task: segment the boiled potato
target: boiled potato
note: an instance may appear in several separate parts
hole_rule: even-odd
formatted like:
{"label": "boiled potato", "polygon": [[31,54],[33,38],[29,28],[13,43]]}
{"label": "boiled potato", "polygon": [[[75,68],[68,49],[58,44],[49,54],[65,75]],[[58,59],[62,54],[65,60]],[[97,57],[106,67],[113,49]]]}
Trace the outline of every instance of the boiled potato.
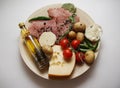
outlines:
{"label": "boiled potato", "polygon": [[81,43],[84,39],[84,34],[82,32],[78,32],[76,38],[76,39],[81,41]]}
{"label": "boiled potato", "polygon": [[69,38],[72,39],[76,38],[76,33],[74,31],[70,31],[68,35]]}
{"label": "boiled potato", "polygon": [[53,50],[51,46],[47,45],[43,45],[42,48],[43,52],[48,55],[49,55],[53,54]]}
{"label": "boiled potato", "polygon": [[85,54],[85,59],[84,59],[87,64],[90,65],[94,62],[95,57],[95,53],[91,50],[88,50]]}
{"label": "boiled potato", "polygon": [[74,31],[77,32],[84,32],[86,28],[86,25],[84,23],[80,22],[76,22],[73,26]]}

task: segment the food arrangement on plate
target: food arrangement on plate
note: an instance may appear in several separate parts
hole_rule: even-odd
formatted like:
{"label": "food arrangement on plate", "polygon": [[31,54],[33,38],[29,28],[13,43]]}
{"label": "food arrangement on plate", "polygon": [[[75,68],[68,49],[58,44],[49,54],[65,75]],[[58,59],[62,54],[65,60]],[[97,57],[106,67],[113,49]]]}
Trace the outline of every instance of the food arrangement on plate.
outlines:
{"label": "food arrangement on plate", "polygon": [[20,23],[19,26],[21,28],[20,47],[20,51],[23,58],[23,59],[27,65],[33,72],[42,77],[47,79],[52,78],[57,78],[55,79],[62,78],[67,78],[71,79],[77,77],[87,71],[94,62],[97,56],[100,43],[100,39],[102,31],[100,26],[94,23],[91,18],[87,15],[81,10],[75,7],[73,4],[69,3],[64,3],[66,4],[58,4],[53,6],[49,6],[45,8],[39,10],[29,17],[26,23]]}

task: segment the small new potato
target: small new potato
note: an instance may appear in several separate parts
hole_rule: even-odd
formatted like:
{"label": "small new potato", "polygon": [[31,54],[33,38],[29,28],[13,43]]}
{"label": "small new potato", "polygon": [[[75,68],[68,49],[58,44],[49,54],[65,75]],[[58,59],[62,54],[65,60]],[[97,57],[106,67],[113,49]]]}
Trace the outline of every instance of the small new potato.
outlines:
{"label": "small new potato", "polygon": [[84,34],[82,32],[78,32],[76,36],[76,39],[81,41],[81,43],[84,39]]}
{"label": "small new potato", "polygon": [[49,55],[53,54],[53,50],[51,46],[47,45],[43,45],[42,48],[43,52],[48,55]]}
{"label": "small new potato", "polygon": [[74,31],[70,31],[68,35],[69,38],[71,39],[75,39],[76,37],[76,33]]}
{"label": "small new potato", "polygon": [[87,64],[90,65],[94,62],[95,57],[95,53],[91,50],[88,50],[85,54],[85,59],[84,59]]}
{"label": "small new potato", "polygon": [[86,25],[85,24],[81,22],[78,22],[74,24],[73,27],[74,31],[77,32],[84,32],[86,28]]}

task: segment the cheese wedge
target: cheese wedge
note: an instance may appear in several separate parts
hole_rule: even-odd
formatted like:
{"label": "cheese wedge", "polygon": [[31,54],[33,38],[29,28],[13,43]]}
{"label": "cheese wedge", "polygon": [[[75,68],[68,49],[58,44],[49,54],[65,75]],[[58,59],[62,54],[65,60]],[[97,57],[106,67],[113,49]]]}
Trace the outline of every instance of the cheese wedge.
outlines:
{"label": "cheese wedge", "polygon": [[61,46],[57,45],[55,45],[51,48],[53,48],[53,54],[51,59],[49,63],[49,69],[48,74],[50,78],[51,76],[54,77],[65,77],[70,76],[74,68],[75,64],[75,56],[74,52],[73,55],[70,60],[71,61],[66,61],[63,56],[63,52],[61,48]]}

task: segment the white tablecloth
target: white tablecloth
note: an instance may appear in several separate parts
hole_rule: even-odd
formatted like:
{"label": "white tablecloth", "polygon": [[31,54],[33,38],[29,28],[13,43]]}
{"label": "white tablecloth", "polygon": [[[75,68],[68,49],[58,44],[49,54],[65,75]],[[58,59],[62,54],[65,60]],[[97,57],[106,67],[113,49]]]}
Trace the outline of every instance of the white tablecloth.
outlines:
{"label": "white tablecloth", "polygon": [[[0,52],[0,88],[120,88],[120,0],[0,0]],[[83,10],[91,16],[94,21],[98,24],[102,26],[103,30],[103,33],[101,41],[102,41],[100,52],[98,57],[96,61],[92,66],[91,69],[81,76],[75,79],[71,80],[59,81],[51,80],[47,80],[37,76],[31,71],[29,69],[25,64],[22,59],[20,55],[18,44],[20,31],[18,25],[19,22],[24,21],[26,20],[28,16],[38,9],[49,4],[58,3],[63,3],[66,2],[70,2],[74,3],[77,7]]]}

